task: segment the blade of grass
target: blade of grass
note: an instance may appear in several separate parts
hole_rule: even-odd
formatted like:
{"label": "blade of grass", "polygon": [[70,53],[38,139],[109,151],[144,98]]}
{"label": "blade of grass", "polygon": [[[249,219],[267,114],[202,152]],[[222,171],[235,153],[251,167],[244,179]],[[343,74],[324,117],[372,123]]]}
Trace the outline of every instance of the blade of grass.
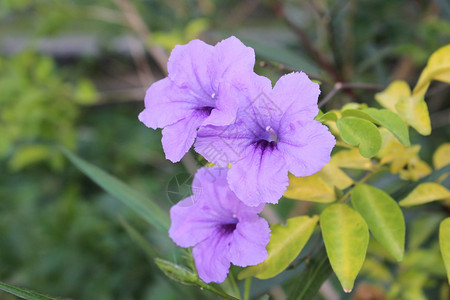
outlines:
{"label": "blade of grass", "polygon": [[81,171],[106,191],[132,209],[144,219],[157,228],[166,233],[167,233],[170,224],[168,214],[164,211],[155,203],[139,192],[130,187],[123,182],[94,165],[82,159],[61,146],[61,150],[66,157]]}
{"label": "blade of grass", "polygon": [[160,255],[156,249],[154,249],[152,245],[142,236],[140,232],[139,232],[124,219],[122,217],[118,217],[121,224],[127,232],[132,240],[143,250],[150,260],[151,261],[153,261],[156,257],[160,256]]}
{"label": "blade of grass", "polygon": [[23,299],[32,300],[59,300],[64,298],[58,298],[52,297],[42,294],[29,290],[21,288],[1,282],[0,283],[0,289]]}

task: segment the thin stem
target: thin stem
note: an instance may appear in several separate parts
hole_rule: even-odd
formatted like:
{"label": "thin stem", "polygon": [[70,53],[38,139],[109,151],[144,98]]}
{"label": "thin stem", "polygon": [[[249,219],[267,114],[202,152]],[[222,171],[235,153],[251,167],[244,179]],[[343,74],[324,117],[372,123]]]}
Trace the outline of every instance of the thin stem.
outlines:
{"label": "thin stem", "polygon": [[[373,170],[364,175],[361,179],[354,183],[354,186],[364,183],[370,178],[374,175],[386,169],[385,167],[380,167],[379,165],[375,165]],[[354,187],[353,187],[341,197],[340,198],[337,202],[342,202],[346,200],[350,195]]]}
{"label": "thin stem", "polygon": [[342,87],[342,83],[338,82],[336,82],[332,90],[318,103],[318,107],[320,108],[330,101],[335,95]]}
{"label": "thin stem", "polygon": [[322,68],[324,68],[337,82],[343,81],[342,75],[340,73],[329,61],[314,45],[310,40],[306,33],[299,27],[295,24],[284,14],[284,20],[288,25],[294,32],[301,41],[305,47],[311,54],[316,60]]}
{"label": "thin stem", "polygon": [[[135,33],[139,36],[144,44],[151,36],[151,32],[142,18],[135,6],[128,0],[114,0],[116,4],[122,11],[126,20]],[[161,70],[167,75],[167,65],[168,57],[164,50],[159,46],[153,45],[147,48],[149,52],[155,60]]]}
{"label": "thin stem", "polygon": [[323,106],[331,100],[340,90],[347,89],[358,89],[375,90],[379,90],[384,89],[382,85],[375,84],[361,83],[348,83],[336,82],[333,88],[318,104],[319,108]]}
{"label": "thin stem", "polygon": [[245,279],[244,295],[243,299],[245,300],[249,300],[250,292],[251,287],[252,277],[249,277]]}
{"label": "thin stem", "polygon": [[231,285],[236,297],[240,298],[240,292],[235,279],[231,271],[230,271],[228,275],[229,280],[231,284]]}

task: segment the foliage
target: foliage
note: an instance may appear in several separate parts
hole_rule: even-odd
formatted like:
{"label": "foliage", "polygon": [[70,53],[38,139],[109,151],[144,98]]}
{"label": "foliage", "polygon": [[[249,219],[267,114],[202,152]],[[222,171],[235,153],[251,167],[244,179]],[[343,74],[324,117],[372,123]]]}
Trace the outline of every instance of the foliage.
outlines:
{"label": "foliage", "polygon": [[[323,282],[328,279],[335,294],[361,288],[368,282],[389,299],[447,299],[450,274],[449,257],[449,130],[440,113],[448,110],[448,94],[450,45],[443,46],[450,38],[450,10],[445,1],[419,1],[405,5],[404,1],[312,1],[298,4],[290,1],[243,2],[197,1],[38,1],[7,1],[0,2],[0,38],[29,35],[31,41],[26,50],[0,56],[0,123],[2,127],[0,142],[0,234],[0,275],[9,293],[27,293],[14,286],[25,287],[63,297],[94,299],[208,298],[241,298],[240,290],[254,298],[271,293],[271,287],[279,286],[293,299],[314,299]],[[179,190],[176,200],[168,195],[168,189],[181,178],[190,178],[188,171],[201,165],[202,157],[187,158],[182,165],[171,165],[164,160],[158,135],[138,124],[136,117],[142,106],[143,93],[150,82],[142,83],[142,73],[153,81],[165,75],[154,54],[157,47],[165,55],[175,45],[197,37],[213,40],[235,34],[256,52],[259,63],[256,72],[274,79],[292,70],[302,70],[318,79],[321,85],[323,110],[315,119],[329,127],[338,140],[330,162],[320,172],[308,177],[289,176],[290,185],[279,205],[269,207],[278,220],[273,226],[268,259],[260,265],[245,268],[232,268],[226,283],[207,285],[198,278],[190,252],[177,249],[167,237],[168,207],[185,195]],[[61,57],[39,45],[40,38],[93,34],[100,47],[89,57]],[[128,44],[131,55],[114,52],[112,39],[120,35],[138,36],[146,54]],[[64,164],[65,157],[109,194],[103,193],[74,168]],[[137,23],[126,21],[130,13]]]}

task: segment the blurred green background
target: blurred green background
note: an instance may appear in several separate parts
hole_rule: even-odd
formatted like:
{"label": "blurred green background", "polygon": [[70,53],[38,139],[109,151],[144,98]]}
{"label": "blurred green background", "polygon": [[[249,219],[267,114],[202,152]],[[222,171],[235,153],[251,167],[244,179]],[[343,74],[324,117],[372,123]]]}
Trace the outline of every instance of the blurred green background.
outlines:
{"label": "blurred green background", "polygon": [[[118,177],[156,201],[167,210],[187,192],[178,191],[177,183],[202,162],[193,154],[177,165],[165,160],[160,141],[161,133],[147,128],[136,118],[142,109],[145,91],[151,83],[165,76],[165,62],[173,46],[198,38],[212,44],[233,34],[255,49],[257,56],[256,72],[275,80],[291,70],[302,70],[321,82],[322,98],[333,88],[335,82],[369,83],[368,88],[346,90],[336,95],[324,109],[338,108],[350,101],[374,104],[373,95],[394,79],[405,79],[413,86],[431,53],[450,41],[450,3],[445,0],[358,0],[261,1],[177,0],[0,0],[0,280],[53,295],[78,299],[151,299],[214,298],[192,287],[183,287],[166,279],[121,225],[121,217],[169,258],[176,261],[175,247],[166,237],[155,231],[121,203],[104,192],[70,164],[54,145],[62,145]],[[432,136],[422,137],[412,132],[412,143],[422,145],[421,157],[430,163],[432,153],[439,144],[450,140],[449,113],[449,84],[434,82],[427,95],[433,130]],[[304,212],[297,202],[287,201],[276,207],[281,216]],[[429,288],[432,295],[446,293],[428,277],[422,279],[401,279]],[[424,224],[430,224],[437,213],[432,210],[423,212]],[[370,286],[350,297],[361,299],[372,292]],[[433,236],[430,231],[425,248],[433,248]],[[394,276],[383,288],[388,289],[398,281]],[[272,299],[284,299],[282,295],[271,292]],[[0,300],[15,298],[0,292]],[[322,293],[321,298],[332,299]]]}

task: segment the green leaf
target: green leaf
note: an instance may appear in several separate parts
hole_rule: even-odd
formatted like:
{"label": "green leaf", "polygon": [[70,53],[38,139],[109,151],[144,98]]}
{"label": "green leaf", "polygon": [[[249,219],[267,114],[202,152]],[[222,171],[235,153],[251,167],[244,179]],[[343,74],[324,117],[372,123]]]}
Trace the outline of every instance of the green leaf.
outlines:
{"label": "green leaf", "polygon": [[294,281],[298,283],[294,285],[294,288],[288,297],[288,300],[309,300],[314,298],[322,285],[328,278],[331,274],[332,270],[326,251],[324,247],[322,247],[317,254],[314,255],[312,259],[306,262],[306,268],[300,276]]}
{"label": "green leaf", "polygon": [[331,265],[339,280],[345,292],[351,292],[356,277],[364,262],[369,240],[369,232],[368,227],[363,218],[354,210],[345,204],[333,204],[324,210],[320,217],[320,226],[322,230],[324,242]]}
{"label": "green leaf", "polygon": [[261,279],[266,279],[271,278],[282,272],[299,254],[309,239],[316,225],[319,218],[318,216],[309,217],[307,216],[299,216],[287,220],[286,226],[279,224],[271,225],[271,238],[269,244],[267,245],[268,257],[263,263],[249,267],[243,271],[238,275],[238,279],[242,279],[251,276]]}
{"label": "green leaf", "polygon": [[61,148],[61,150],[72,163],[107,192],[121,201],[132,209],[138,214],[151,224],[164,232],[167,232],[169,227],[169,219],[167,213],[160,208],[157,204],[153,202],[143,195],[108,173],[80,158],[65,148]]}
{"label": "green leaf", "polygon": [[408,196],[401,200],[399,203],[400,206],[410,206],[423,204],[428,203],[433,201],[442,200],[450,198],[450,191],[443,186],[437,183],[432,182],[428,183],[423,183],[414,188]]}
{"label": "green leaf", "polygon": [[404,259],[402,263],[402,267],[406,269],[412,269],[419,270],[424,272],[428,275],[445,276],[446,274],[446,270],[444,266],[442,258],[437,248],[429,248],[427,249],[418,249],[412,251],[408,249],[405,255]]}
{"label": "green leaf", "polygon": [[75,102],[79,104],[84,105],[92,104],[98,101],[99,97],[99,96],[96,89],[94,85],[90,80],[86,79],[81,79],[79,82],[74,94],[74,98]]}
{"label": "green leaf", "polygon": [[361,155],[368,158],[375,156],[378,152],[380,150],[382,141],[380,133],[375,125],[369,121],[360,118],[350,117],[338,119],[337,124],[341,136],[344,141],[349,144],[354,146],[358,146],[360,151]]}
{"label": "green leaf", "polygon": [[447,218],[441,222],[439,232],[439,237],[441,254],[444,261],[444,263],[447,273],[448,280],[450,285],[450,217]]}
{"label": "green leaf", "polygon": [[327,121],[331,121],[336,122],[338,120],[338,116],[337,115],[333,110],[315,118],[318,121],[323,123]]}
{"label": "green leaf", "polygon": [[386,264],[379,260],[373,257],[369,256],[367,256],[361,270],[361,275],[366,276],[369,280],[380,281],[381,281],[388,284],[389,283],[393,281],[393,279],[387,264]]}
{"label": "green leaf", "polygon": [[398,261],[403,260],[405,239],[405,223],[402,212],[398,205],[388,194],[381,190],[366,184],[359,184],[351,191],[351,201],[354,208],[359,212],[366,222],[370,230],[379,243],[383,245],[394,257]]}
{"label": "green leaf", "polygon": [[225,299],[237,300],[238,299],[221,291],[206,283],[199,279],[197,275],[189,270],[183,267],[168,261],[156,257],[155,262],[159,268],[163,271],[165,275],[174,280],[183,284],[188,285],[196,285],[201,288],[212,292],[219,295]]}
{"label": "green leaf", "polygon": [[386,109],[366,108],[361,110],[346,110],[342,112],[342,117],[351,116],[358,117],[366,119],[376,124],[384,127],[394,134],[399,141],[405,146],[408,147],[410,146],[409,135],[408,129],[405,123],[398,114]]}
{"label": "green leaf", "polygon": [[435,234],[437,228],[438,228],[439,224],[443,218],[442,214],[434,212],[431,212],[424,215],[415,218],[412,223],[408,229],[408,247],[407,247],[409,251],[419,248],[422,244],[430,238],[430,236]]}
{"label": "green leaf", "polygon": [[1,282],[0,283],[0,289],[23,299],[32,300],[54,300],[61,299],[63,298],[58,298],[52,297],[42,294],[29,290],[21,288]]}

